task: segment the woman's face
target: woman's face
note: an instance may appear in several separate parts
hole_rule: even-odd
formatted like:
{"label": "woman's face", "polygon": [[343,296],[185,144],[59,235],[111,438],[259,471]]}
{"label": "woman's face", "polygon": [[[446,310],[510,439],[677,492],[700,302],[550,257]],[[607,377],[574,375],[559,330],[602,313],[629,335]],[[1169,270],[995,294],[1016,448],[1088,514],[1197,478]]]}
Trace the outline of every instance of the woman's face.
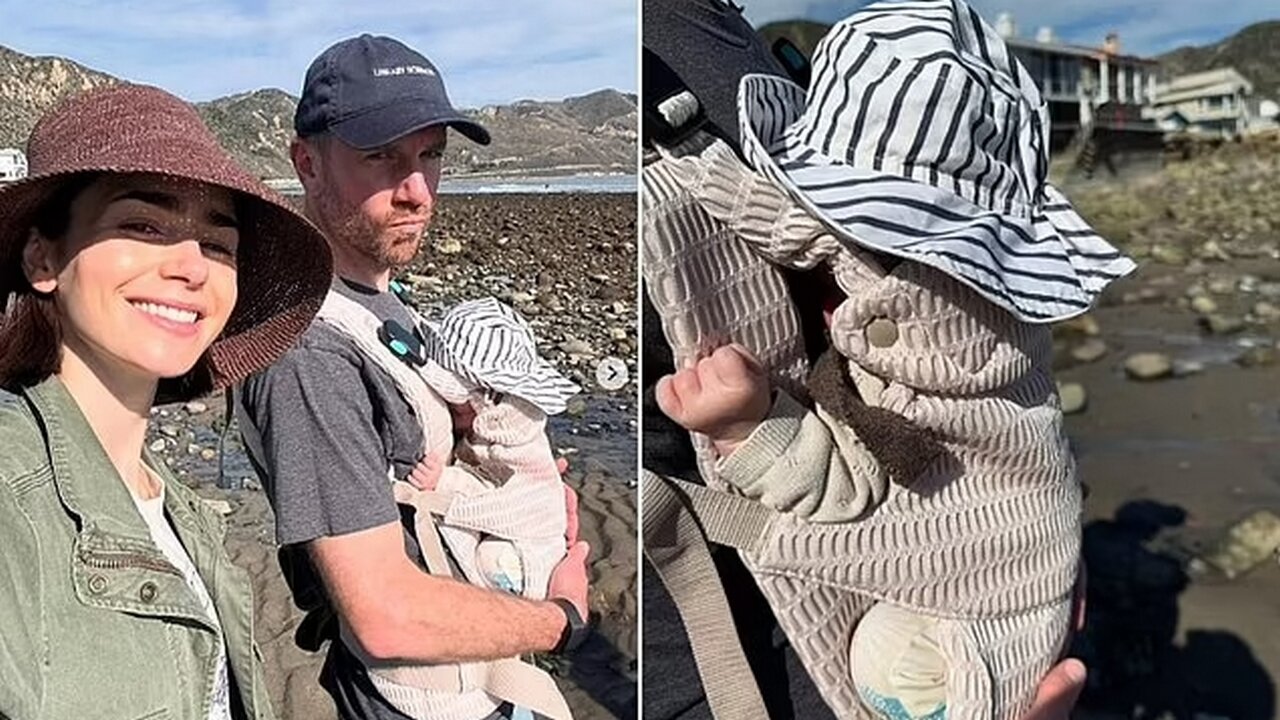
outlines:
{"label": "woman's face", "polygon": [[191,369],[224,328],[235,304],[239,235],[232,192],[193,181],[154,175],[105,175],[80,192],[70,206],[70,221],[64,238],[44,238],[34,231],[25,256],[27,275],[36,291],[53,294],[62,321],[64,349],[92,367],[150,380],[180,376]]}

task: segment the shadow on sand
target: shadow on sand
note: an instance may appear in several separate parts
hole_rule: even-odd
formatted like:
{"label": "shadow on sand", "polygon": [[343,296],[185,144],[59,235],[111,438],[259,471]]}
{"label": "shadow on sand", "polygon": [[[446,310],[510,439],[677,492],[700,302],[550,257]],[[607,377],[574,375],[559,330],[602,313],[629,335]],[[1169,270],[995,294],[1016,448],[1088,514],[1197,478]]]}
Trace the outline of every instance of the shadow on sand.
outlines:
{"label": "shadow on sand", "polygon": [[1143,499],[1122,505],[1112,520],[1096,520],[1085,526],[1083,551],[1088,571],[1087,621],[1085,630],[1075,641],[1072,654],[1082,658],[1089,667],[1090,678],[1076,715],[1083,718],[1175,718],[1179,720],[1207,720],[1214,717],[1238,720],[1271,720],[1276,713],[1275,685],[1244,639],[1228,632],[1193,630],[1180,643],[1177,634],[1179,612],[1178,597],[1190,583],[1182,560],[1155,542],[1162,533],[1183,525],[1188,514],[1180,507]]}

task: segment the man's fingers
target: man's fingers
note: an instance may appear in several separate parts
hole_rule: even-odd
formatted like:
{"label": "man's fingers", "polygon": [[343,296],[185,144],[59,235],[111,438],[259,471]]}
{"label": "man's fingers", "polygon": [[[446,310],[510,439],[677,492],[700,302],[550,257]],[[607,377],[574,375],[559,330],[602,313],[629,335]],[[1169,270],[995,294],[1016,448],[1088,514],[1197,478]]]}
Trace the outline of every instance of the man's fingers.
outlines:
{"label": "man's fingers", "polygon": [[1030,710],[1023,716],[1022,720],[1068,720],[1080,694],[1084,689],[1087,673],[1085,666],[1079,659],[1069,658],[1057,664],[1041,682]]}
{"label": "man's fingers", "polygon": [[578,499],[576,491],[567,484],[564,486],[566,510],[566,534],[565,532],[567,546],[572,547],[577,541],[579,529],[579,520]]}

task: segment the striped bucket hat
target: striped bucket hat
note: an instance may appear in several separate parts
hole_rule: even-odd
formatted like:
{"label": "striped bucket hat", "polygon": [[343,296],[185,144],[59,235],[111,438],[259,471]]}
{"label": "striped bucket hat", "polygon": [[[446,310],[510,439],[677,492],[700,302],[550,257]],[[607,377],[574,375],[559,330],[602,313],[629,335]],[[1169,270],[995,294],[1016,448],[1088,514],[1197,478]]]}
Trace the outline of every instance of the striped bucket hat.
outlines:
{"label": "striped bucket hat", "polygon": [[745,75],[739,86],[739,115],[743,153],[747,160],[847,242],[935,267],[962,282],[1027,323],[1055,322],[1083,313],[1108,283],[1131,272],[1135,265],[1091,229],[1059,191],[1047,182],[1049,118],[1046,105],[1030,76],[995,31],[961,0],[919,0],[875,3],[836,24],[815,49],[812,84],[808,92],[786,79],[769,75]]}
{"label": "striped bucket hat", "polygon": [[527,322],[509,306],[491,297],[461,303],[448,310],[439,323],[425,322],[422,328],[428,357],[446,369],[478,385],[522,398],[550,415],[564,411],[570,398],[580,392],[580,388],[561,375],[551,364],[538,355],[535,338]]}

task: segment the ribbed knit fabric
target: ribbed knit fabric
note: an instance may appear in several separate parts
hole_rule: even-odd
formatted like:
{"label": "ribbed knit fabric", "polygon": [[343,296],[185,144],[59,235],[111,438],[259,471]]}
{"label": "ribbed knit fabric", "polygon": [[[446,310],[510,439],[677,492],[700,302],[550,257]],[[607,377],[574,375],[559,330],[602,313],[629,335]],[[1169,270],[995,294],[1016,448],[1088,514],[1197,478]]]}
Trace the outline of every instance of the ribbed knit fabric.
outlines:
{"label": "ribbed knit fabric", "polygon": [[[564,490],[545,429],[545,415],[530,403],[508,395],[496,403],[479,394],[471,402],[476,411],[468,450],[458,451],[477,460],[478,475],[492,481],[488,482],[456,466],[447,467],[437,489],[453,495],[439,529],[469,580],[486,587],[512,591],[532,599],[544,599],[551,572],[565,554],[567,517]],[[514,563],[520,568],[520,587],[514,587],[512,573],[506,569]]]}
{"label": "ribbed knit fabric", "polygon": [[[826,701],[843,717],[865,717],[853,683],[858,669],[849,667],[849,644],[859,619],[879,599],[946,621],[942,646],[947,658],[948,718],[1017,718],[1031,700],[1036,683],[1056,660],[1068,632],[1070,597],[1078,561],[1081,499],[1049,369],[1051,345],[1048,328],[1025,325],[938,271],[905,261],[887,273],[871,256],[838,245],[784,194],[748,171],[727,148],[714,143],[700,155],[670,156],[645,168],[643,248],[668,269],[667,286],[682,289],[654,299],[666,328],[686,329],[667,335],[678,362],[694,357],[706,342],[732,339],[751,348],[788,345],[758,330],[783,324],[752,302],[760,258],[797,268],[826,260],[847,298],[835,312],[830,332],[865,403],[897,413],[941,438],[946,454],[906,487],[890,483],[878,498],[869,489],[865,454],[853,443],[832,439],[850,433],[822,414],[775,413],[706,480],[713,487],[729,486],[785,512],[772,526],[761,550],[743,556]],[[705,247],[748,243],[757,254],[735,293],[721,292],[725,278],[741,278],[733,262],[708,263],[727,254]],[[851,522],[816,523],[813,514],[844,498],[875,498],[867,508],[850,502]],[[769,309],[788,321],[794,316],[784,297]],[[890,336],[868,337],[872,323],[895,330]],[[821,489],[821,498],[805,497],[802,488]],[[818,431],[801,432],[807,422],[824,426]],[[769,369],[776,355],[761,358]]]}
{"label": "ribbed knit fabric", "polygon": [[[371,312],[331,291],[317,317],[353,340],[363,353],[391,376],[423,427],[425,452],[453,459],[452,420],[444,398],[460,399],[463,392],[476,410],[469,455],[476,458],[481,469],[476,475],[453,463],[445,467],[437,489],[449,502],[439,530],[467,579],[476,585],[508,590],[499,577],[513,554],[520,567],[520,589],[526,597],[544,598],[551,571],[565,552],[566,513],[564,492],[545,431],[545,415],[533,405],[509,395],[500,403],[491,402],[486,393],[431,362],[419,372],[396,357],[376,339],[380,323]],[[521,704],[516,695],[528,692],[530,702],[561,718],[568,718],[567,707],[547,674],[515,659],[494,662],[432,665],[383,664],[361,655],[358,647],[348,643],[367,666],[372,683],[388,702],[402,713],[423,720],[474,720],[491,714],[504,700]],[[494,561],[488,574],[476,564],[479,544],[493,543],[482,555]],[[484,473],[498,482],[479,478]],[[504,695],[492,694],[500,686]]]}

